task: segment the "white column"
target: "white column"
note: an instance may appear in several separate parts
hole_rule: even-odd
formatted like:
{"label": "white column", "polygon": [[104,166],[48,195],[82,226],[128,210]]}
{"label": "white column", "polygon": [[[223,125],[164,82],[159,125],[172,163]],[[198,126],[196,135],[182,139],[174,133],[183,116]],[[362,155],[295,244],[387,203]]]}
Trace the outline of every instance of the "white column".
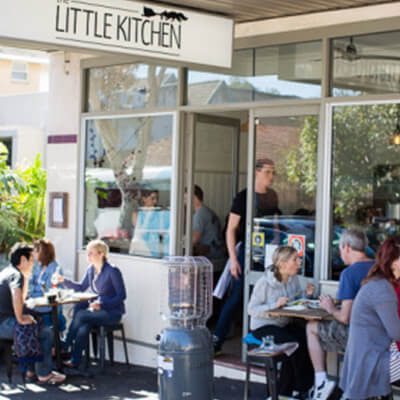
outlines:
{"label": "white column", "polygon": [[[63,268],[66,276],[73,277],[76,266],[77,234],[78,228],[77,223],[78,195],[77,191],[78,173],[78,138],[80,126],[80,107],[81,85],[80,61],[83,56],[79,54],[57,52],[50,56],[50,76],[49,99],[46,151],[47,158],[46,162],[48,175],[47,186],[47,207],[46,236],[54,242],[56,249],[56,258]],[[49,207],[49,195],[53,192],[68,192],[68,226],[64,228],[49,227],[50,212]]]}

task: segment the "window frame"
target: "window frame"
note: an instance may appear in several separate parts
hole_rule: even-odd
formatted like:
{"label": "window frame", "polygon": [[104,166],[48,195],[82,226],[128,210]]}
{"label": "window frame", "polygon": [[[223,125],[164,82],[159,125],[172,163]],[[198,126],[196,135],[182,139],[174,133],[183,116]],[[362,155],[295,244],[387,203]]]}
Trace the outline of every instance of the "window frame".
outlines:
{"label": "window frame", "polygon": [[[28,83],[29,81],[29,63],[21,61],[12,61],[11,70],[11,81],[15,83]],[[25,71],[15,70],[15,69],[16,66],[24,66]],[[14,76],[14,74],[25,74],[25,78],[19,78]]]}

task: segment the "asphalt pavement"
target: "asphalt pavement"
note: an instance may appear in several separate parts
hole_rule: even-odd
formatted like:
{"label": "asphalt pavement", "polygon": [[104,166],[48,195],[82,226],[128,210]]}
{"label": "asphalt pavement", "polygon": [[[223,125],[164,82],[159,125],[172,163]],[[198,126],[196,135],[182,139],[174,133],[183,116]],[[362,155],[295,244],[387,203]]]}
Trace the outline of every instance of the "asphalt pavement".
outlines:
{"label": "asphalt pavement", "polygon": [[[156,369],[138,366],[115,363],[115,365],[106,365],[105,371],[101,372],[96,366],[91,366],[87,376],[69,376],[65,384],[59,386],[41,385],[34,383],[29,383],[24,387],[16,365],[15,366],[12,385],[8,385],[3,364],[0,368],[0,381],[1,385],[0,400],[57,400],[66,399],[70,400],[79,399],[119,400],[148,399],[158,399],[157,374]],[[220,377],[222,378],[214,378],[214,400],[243,400],[243,381]],[[252,383],[250,400],[266,399],[265,385],[258,383]]]}

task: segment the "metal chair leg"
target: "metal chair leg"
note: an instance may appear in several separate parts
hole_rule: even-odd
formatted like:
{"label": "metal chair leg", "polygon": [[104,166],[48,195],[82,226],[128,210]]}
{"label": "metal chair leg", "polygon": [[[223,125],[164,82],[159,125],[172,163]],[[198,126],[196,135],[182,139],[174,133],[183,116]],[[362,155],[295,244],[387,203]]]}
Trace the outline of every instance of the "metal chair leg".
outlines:
{"label": "metal chair leg", "polygon": [[248,400],[249,392],[250,371],[250,364],[248,358],[246,361],[246,373],[244,385],[244,400]]}
{"label": "metal chair leg", "polygon": [[113,331],[108,331],[107,334],[107,342],[109,358],[111,364],[113,365],[114,363],[114,349],[113,342],[114,340]]}
{"label": "metal chair leg", "polygon": [[271,358],[267,358],[266,363],[266,370],[268,379],[268,383],[269,393],[271,397],[271,400],[278,400],[277,385],[277,379],[276,366],[272,357]]}
{"label": "metal chair leg", "polygon": [[129,359],[128,354],[127,343],[124,330],[124,326],[122,324],[121,329],[121,333],[123,345],[124,349],[125,357],[126,364],[129,365]]}
{"label": "metal chair leg", "polygon": [[104,326],[100,326],[99,333],[100,331],[99,337],[100,335],[100,355],[99,353],[100,361],[100,367],[103,372],[105,365],[105,350],[106,332]]}

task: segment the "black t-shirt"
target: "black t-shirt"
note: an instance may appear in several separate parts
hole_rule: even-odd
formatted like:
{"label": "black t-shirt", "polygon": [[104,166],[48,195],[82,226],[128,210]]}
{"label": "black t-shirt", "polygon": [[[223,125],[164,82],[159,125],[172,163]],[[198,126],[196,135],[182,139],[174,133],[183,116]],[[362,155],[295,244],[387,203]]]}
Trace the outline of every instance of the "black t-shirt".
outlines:
{"label": "black t-shirt", "polygon": [[[260,217],[278,214],[281,214],[279,207],[278,196],[276,192],[272,189],[268,189],[266,193],[255,193],[254,199],[255,203],[255,217]],[[247,189],[244,189],[236,195],[231,208],[231,213],[236,214],[240,216],[240,221],[238,235],[238,241],[244,242],[245,237],[246,223],[246,215],[247,193]]]}
{"label": "black t-shirt", "polygon": [[22,289],[23,285],[23,276],[20,271],[16,268],[12,266],[8,266],[0,272],[0,321],[6,318],[15,316],[14,312],[12,300],[12,290],[18,288]]}

